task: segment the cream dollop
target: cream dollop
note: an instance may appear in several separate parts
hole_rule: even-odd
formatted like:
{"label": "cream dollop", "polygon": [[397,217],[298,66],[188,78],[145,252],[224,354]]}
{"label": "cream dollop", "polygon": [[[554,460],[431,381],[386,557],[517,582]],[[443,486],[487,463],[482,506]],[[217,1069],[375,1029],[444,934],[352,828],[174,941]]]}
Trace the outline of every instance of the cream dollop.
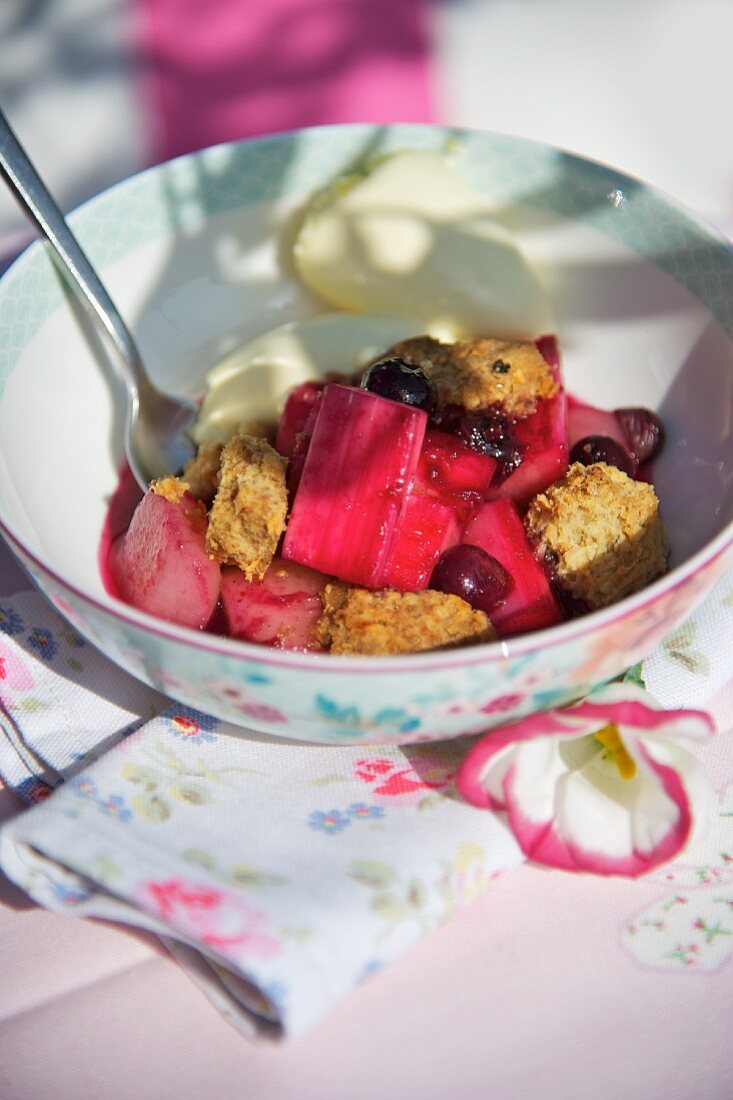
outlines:
{"label": "cream dollop", "polygon": [[347,310],[416,316],[422,320],[425,328],[437,328],[462,336],[485,334],[530,338],[553,328],[548,299],[536,274],[509,233],[498,221],[489,203],[463,180],[449,158],[439,152],[406,150],[377,160],[364,175],[344,176],[310,203],[294,246],[295,263],[302,282],[331,304]]}

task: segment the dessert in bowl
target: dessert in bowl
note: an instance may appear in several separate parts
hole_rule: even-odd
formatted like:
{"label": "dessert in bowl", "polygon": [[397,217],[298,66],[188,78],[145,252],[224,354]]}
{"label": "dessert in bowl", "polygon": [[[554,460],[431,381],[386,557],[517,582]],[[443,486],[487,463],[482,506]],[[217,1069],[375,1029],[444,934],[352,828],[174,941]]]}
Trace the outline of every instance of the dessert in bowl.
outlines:
{"label": "dessert in bowl", "polygon": [[[668,437],[652,471],[671,550],[670,571],[616,604],[543,629],[462,646],[382,657],[267,647],[156,619],[108,593],[100,568],[99,545],[122,465],[119,392],[39,245],[29,249],[0,283],[0,318],[6,337],[0,368],[0,516],[8,542],[61,613],[121,666],[193,707],[270,734],[321,742],[430,740],[482,731],[500,722],[572,700],[636,662],[687,614],[725,569],[733,537],[731,404],[733,361],[730,249],[714,233],[652,190],[609,169],[540,145],[488,135],[415,126],[318,128],[209,150],[136,176],[79,210],[71,221],[133,328],[157,384],[172,391],[200,397],[209,370],[230,352],[289,321],[301,322],[334,309],[304,283],[293,261],[291,245],[312,195],[381,154],[411,149],[446,151],[462,179],[491,206],[496,220],[522,249],[546,294],[538,307],[504,261],[486,273],[487,284],[504,288],[492,310],[514,301],[514,319],[537,337],[550,329],[560,338],[565,386],[578,400],[608,409],[641,405],[658,411]],[[262,359],[249,371],[251,401],[276,404],[302,379]],[[491,333],[496,313],[485,322],[472,316],[467,328]],[[419,310],[420,302],[394,305],[394,315]],[[479,314],[486,296],[468,295]],[[472,272],[469,239],[465,240],[466,269]]]}

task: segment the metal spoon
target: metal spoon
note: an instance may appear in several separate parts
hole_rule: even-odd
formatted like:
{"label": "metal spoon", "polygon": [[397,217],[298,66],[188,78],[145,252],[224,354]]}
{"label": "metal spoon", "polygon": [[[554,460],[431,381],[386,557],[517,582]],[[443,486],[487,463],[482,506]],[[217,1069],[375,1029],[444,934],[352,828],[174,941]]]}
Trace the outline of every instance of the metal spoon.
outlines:
{"label": "metal spoon", "polygon": [[150,381],[134,340],[110,296],[4,116],[0,110],[0,171],[22,208],[52,247],[52,254],[63,275],[111,349],[127,394],[124,445],[128,463],[138,483],[145,489],[152,478],[179,471],[194,449],[184,434],[193,422],[197,409],[193,402],[164,394]]}

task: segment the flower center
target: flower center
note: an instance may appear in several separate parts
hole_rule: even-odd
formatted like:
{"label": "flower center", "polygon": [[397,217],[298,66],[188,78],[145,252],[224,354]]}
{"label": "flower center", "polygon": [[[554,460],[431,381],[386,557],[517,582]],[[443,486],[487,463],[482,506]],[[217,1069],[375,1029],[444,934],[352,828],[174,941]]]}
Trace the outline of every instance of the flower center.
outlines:
{"label": "flower center", "polygon": [[622,779],[632,779],[636,773],[636,763],[627,750],[616,725],[612,723],[603,727],[594,733],[595,740],[601,744],[605,750],[601,756],[615,764]]}

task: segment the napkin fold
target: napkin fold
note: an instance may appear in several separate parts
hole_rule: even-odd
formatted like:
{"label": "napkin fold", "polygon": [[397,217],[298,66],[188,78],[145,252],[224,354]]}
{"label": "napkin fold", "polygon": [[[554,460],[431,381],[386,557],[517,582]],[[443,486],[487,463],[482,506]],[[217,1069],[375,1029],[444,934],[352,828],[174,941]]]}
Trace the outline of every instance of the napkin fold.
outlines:
{"label": "napkin fold", "polygon": [[310,1026],[345,994],[486,889],[494,876],[524,859],[504,823],[459,801],[452,780],[466,745],[461,740],[423,746],[319,746],[266,737],[175,704],[150,721],[143,720],[163,699],[113,666],[64,623],[41,597],[32,593],[0,603],[0,774],[35,807],[11,821],[0,833],[0,863],[5,873],[47,909],[130,923],[159,934],[229,1019],[244,1032],[295,1036]]}
{"label": "napkin fold", "polygon": [[[459,801],[452,780],[467,743],[463,740],[416,746],[331,746],[305,745],[244,730],[165,699],[115,667],[74,632],[37,593],[26,593],[0,604],[0,776],[34,807],[0,829],[0,867],[39,903],[55,911],[125,922],[157,933],[232,1023],[245,1033],[296,1036],[311,1026],[348,992],[485,890],[496,875],[522,862],[523,855],[501,819]],[[668,637],[643,665],[647,686],[664,705],[704,706],[730,681],[733,670],[728,642],[733,624],[733,569],[685,624]]]}

